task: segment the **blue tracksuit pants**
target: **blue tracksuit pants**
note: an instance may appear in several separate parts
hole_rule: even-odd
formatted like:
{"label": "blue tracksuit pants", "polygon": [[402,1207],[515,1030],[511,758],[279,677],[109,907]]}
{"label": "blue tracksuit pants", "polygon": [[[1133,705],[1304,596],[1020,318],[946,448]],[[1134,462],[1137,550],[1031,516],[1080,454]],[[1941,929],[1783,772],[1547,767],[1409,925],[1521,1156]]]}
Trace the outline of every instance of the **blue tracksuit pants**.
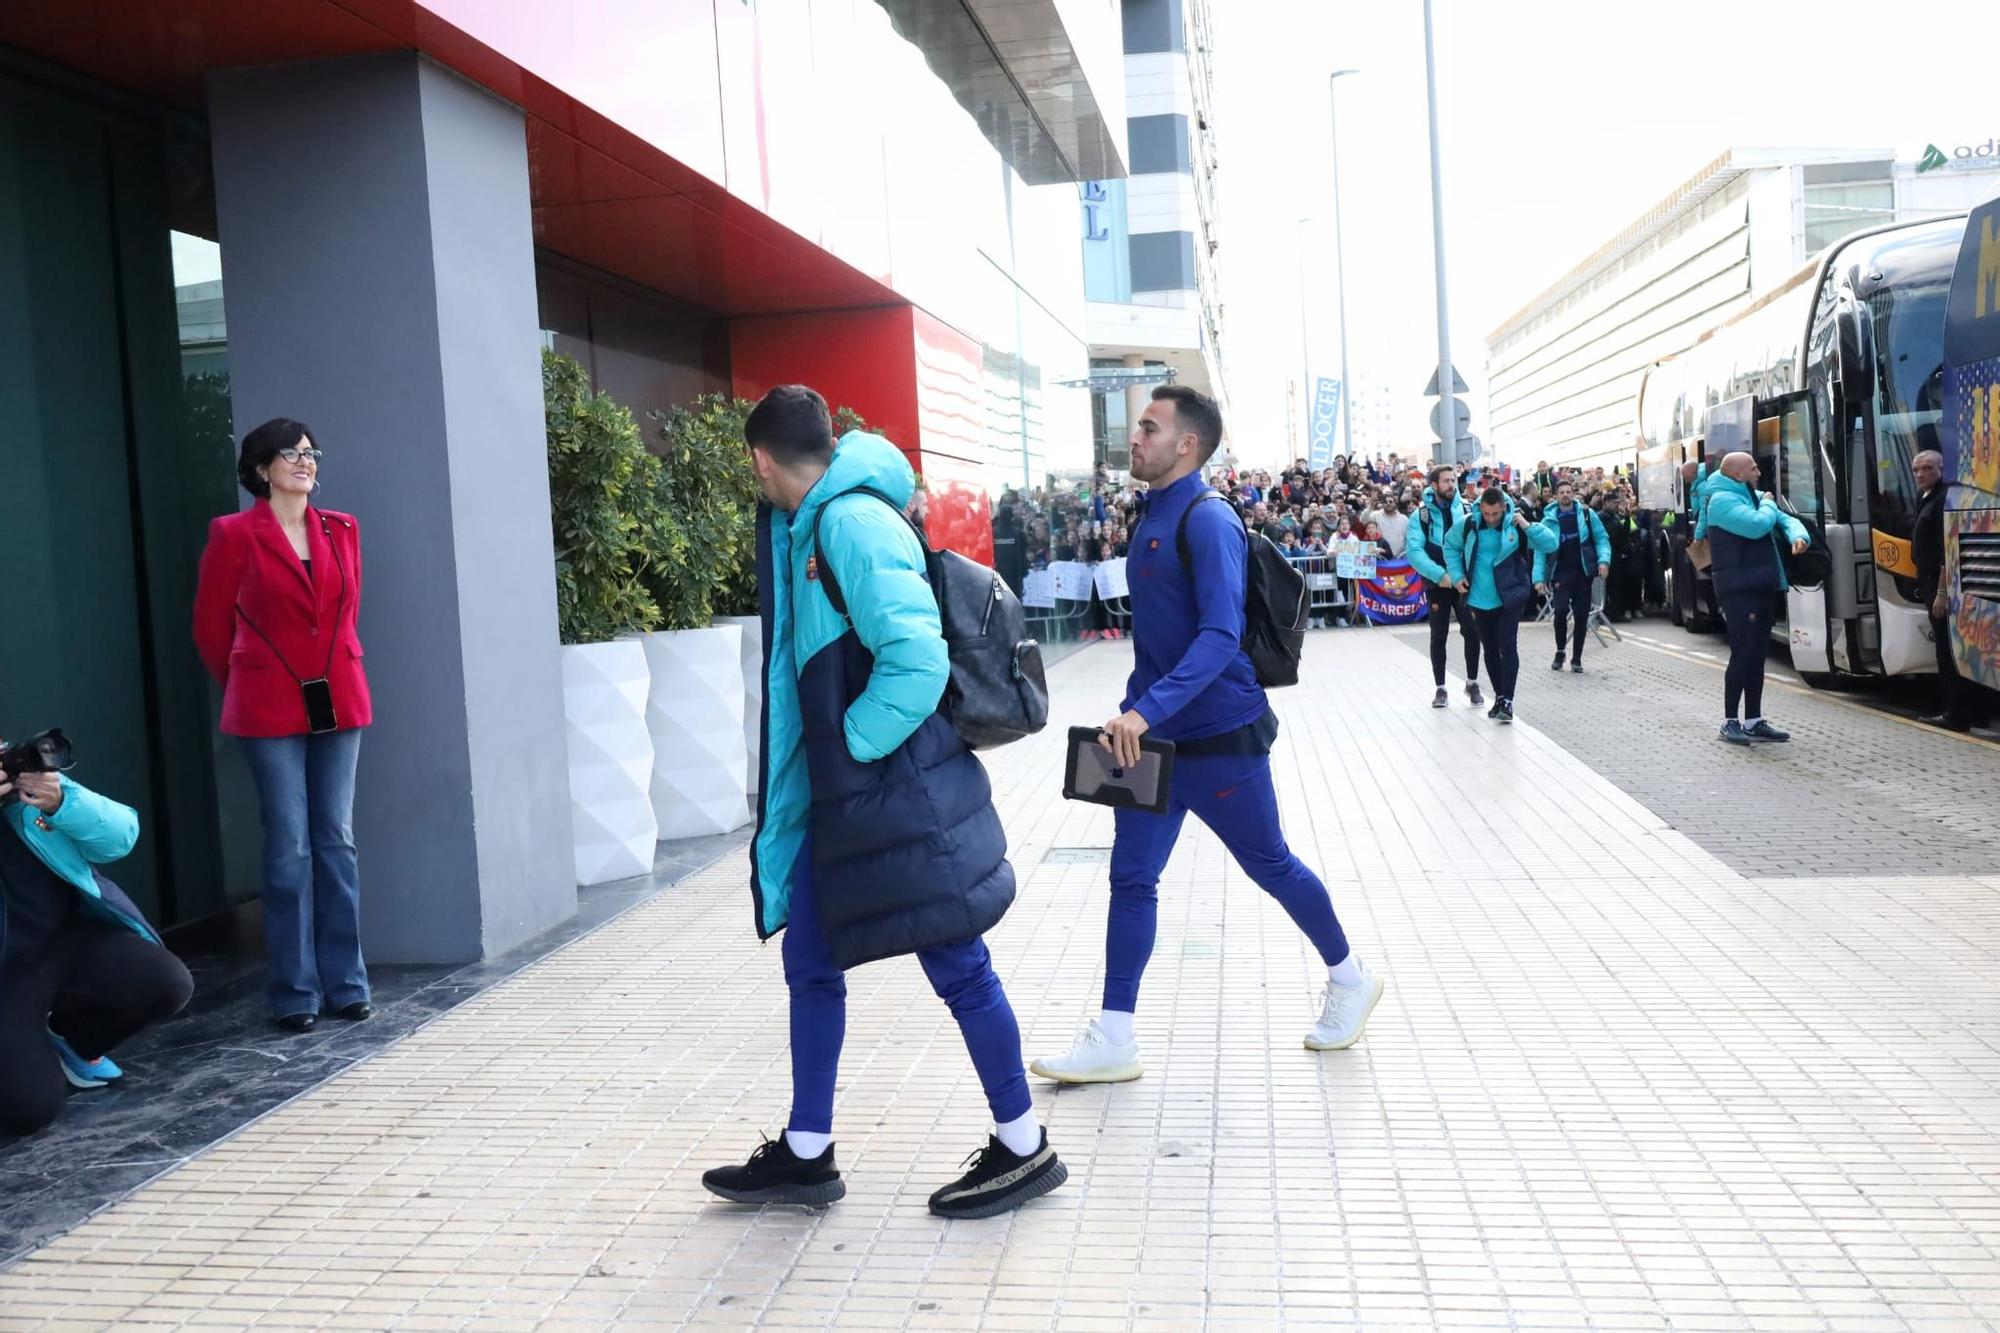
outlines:
{"label": "blue tracksuit pants", "polygon": [[[831,1133],[838,1065],[844,1039],[846,986],[843,972],[832,962],[822,929],[808,851],[801,855],[794,875],[789,919],[781,948],[789,993],[793,1104],[787,1128],[804,1132]],[[1014,1120],[1031,1110],[1018,1024],[981,938],[969,942],[920,951],[916,956],[937,995],[947,1003],[957,1021],[997,1124]]]}
{"label": "blue tracksuit pants", "polygon": [[1135,1012],[1141,976],[1153,950],[1157,930],[1158,880],[1176,843],[1186,815],[1192,812],[1216,834],[1247,875],[1282,906],[1330,967],[1347,959],[1349,947],[1324,884],[1287,846],[1280,824],[1268,755],[1177,757],[1172,775],[1169,810],[1163,814],[1117,810],[1111,868],[1103,1008],[1121,1012]]}

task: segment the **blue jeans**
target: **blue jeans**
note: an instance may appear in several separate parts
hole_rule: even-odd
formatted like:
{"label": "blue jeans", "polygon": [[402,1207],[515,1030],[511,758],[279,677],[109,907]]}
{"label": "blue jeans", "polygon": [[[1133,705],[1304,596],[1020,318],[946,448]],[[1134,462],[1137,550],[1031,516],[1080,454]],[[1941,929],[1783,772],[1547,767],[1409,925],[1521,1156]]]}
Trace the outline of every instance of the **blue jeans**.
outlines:
{"label": "blue jeans", "polygon": [[[790,1025],[793,1102],[787,1129],[831,1134],[838,1065],[844,1039],[846,989],[843,972],[832,962],[820,922],[808,846],[797,862],[782,949],[784,972],[790,993]],[[1031,1109],[1018,1024],[981,938],[918,952],[916,956],[936,994],[947,1003],[956,1020],[997,1124],[1013,1121]]]}
{"label": "blue jeans", "polygon": [[1285,910],[1330,968],[1346,960],[1350,949],[1323,882],[1290,851],[1280,827],[1269,755],[1177,757],[1172,774],[1168,812],[1161,814],[1123,809],[1116,811],[1111,867],[1103,1009],[1135,1013],[1140,980],[1154,947],[1157,929],[1158,881],[1190,811],[1217,835],[1247,875]]}
{"label": "blue jeans", "polygon": [[349,729],[320,735],[241,739],[259,793],[264,835],[264,914],[269,980],[266,996],[273,1016],[321,1012],[370,999],[360,942],[358,867],[352,829],[352,811],[361,729]]}

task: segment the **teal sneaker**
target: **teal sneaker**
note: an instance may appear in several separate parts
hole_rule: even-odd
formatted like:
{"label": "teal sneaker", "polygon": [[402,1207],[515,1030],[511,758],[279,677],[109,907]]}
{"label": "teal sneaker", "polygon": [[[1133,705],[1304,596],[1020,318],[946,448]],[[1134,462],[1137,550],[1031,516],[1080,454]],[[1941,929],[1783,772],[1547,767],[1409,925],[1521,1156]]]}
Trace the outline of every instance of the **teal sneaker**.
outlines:
{"label": "teal sneaker", "polygon": [[123,1070],[106,1055],[87,1061],[62,1037],[50,1031],[48,1035],[57,1053],[66,1079],[72,1087],[80,1089],[101,1088],[123,1076]]}

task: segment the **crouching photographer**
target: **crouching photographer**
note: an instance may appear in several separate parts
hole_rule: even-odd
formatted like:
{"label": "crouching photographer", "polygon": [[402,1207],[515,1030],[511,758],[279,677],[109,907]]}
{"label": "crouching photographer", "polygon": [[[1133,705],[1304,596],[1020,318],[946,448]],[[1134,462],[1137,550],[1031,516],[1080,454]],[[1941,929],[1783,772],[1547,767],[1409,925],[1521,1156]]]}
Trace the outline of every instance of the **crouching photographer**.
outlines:
{"label": "crouching photographer", "polygon": [[192,996],[192,978],[125,894],[95,869],[128,855],[140,831],[136,812],[63,777],[69,747],[58,733],[45,733],[24,745],[0,748],[0,1133],[31,1134],[53,1121],[62,1108],[66,1084],[80,1088],[101,1087],[122,1075],[108,1053],[139,1030],[178,1013]]}

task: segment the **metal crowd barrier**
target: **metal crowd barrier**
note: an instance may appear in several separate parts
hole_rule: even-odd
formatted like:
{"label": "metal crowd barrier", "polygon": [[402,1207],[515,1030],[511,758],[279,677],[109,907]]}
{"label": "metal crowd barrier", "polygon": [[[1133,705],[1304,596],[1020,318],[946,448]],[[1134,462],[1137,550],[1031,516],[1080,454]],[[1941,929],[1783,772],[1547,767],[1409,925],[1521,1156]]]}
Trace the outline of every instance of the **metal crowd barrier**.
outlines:
{"label": "metal crowd barrier", "polygon": [[1339,620],[1349,620],[1353,615],[1355,604],[1347,586],[1350,581],[1340,579],[1336,573],[1335,557],[1331,555],[1288,554],[1287,559],[1303,576],[1307,584],[1309,628],[1332,627]]}

